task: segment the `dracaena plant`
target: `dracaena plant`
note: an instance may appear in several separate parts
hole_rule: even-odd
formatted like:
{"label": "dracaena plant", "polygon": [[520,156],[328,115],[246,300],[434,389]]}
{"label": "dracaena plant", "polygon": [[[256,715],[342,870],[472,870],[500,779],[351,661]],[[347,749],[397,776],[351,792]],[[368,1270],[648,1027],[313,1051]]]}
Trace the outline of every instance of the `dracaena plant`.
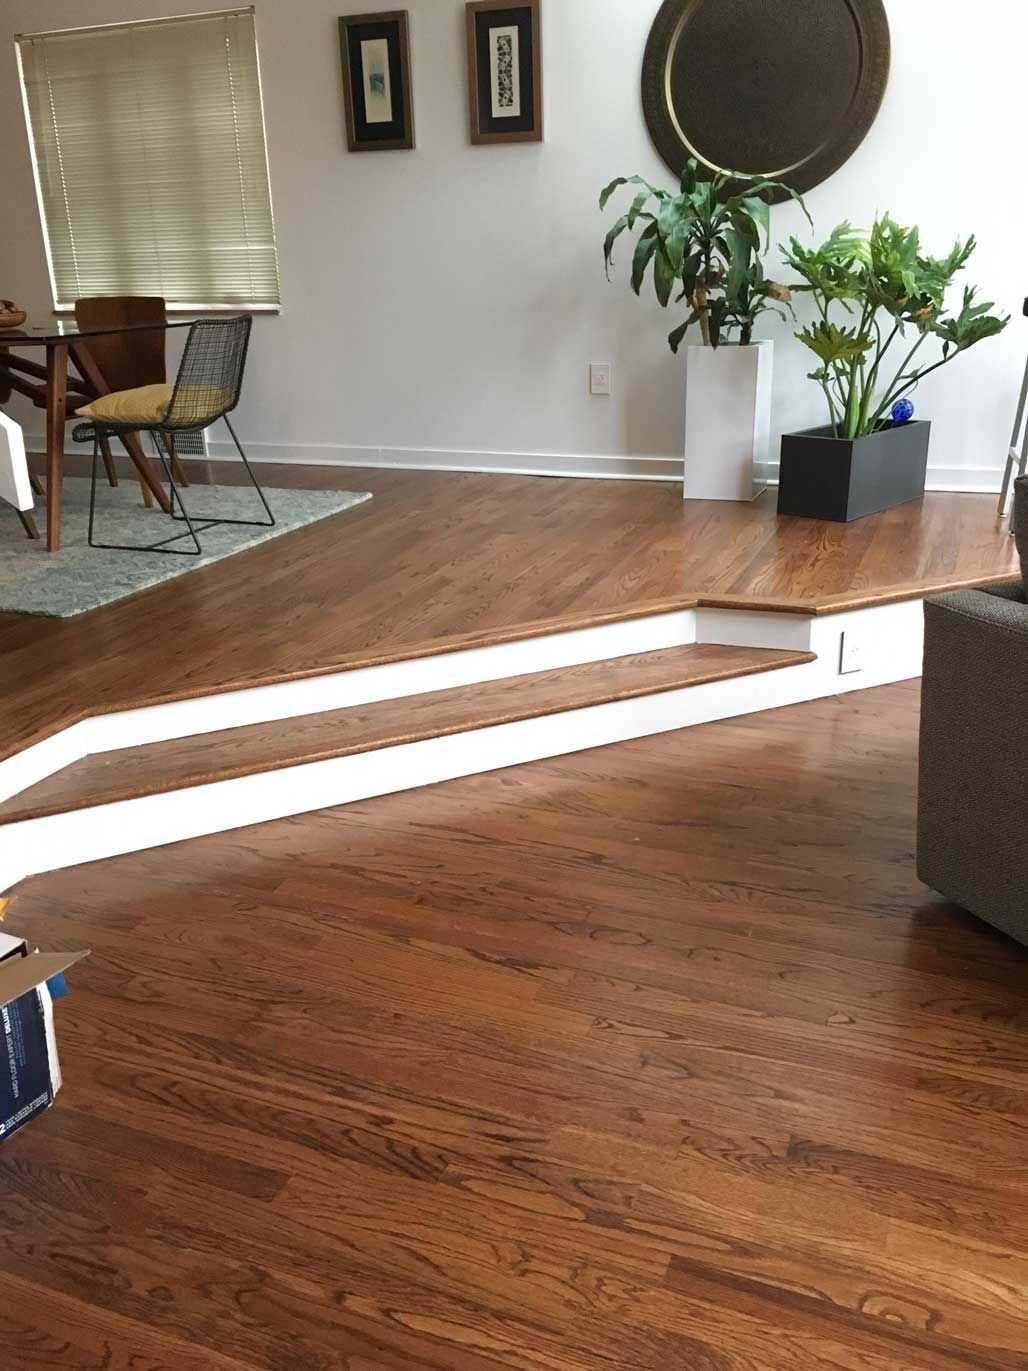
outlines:
{"label": "dracaena plant", "polygon": [[761,259],[761,240],[769,247],[769,196],[782,190],[803,205],[801,196],[776,181],[721,173],[711,180],[700,180],[696,159],[688,160],[678,192],[655,187],[639,176],[615,178],[600,195],[600,209],[605,209],[612,196],[623,186],[639,187],[628,210],[618,218],[605,238],[604,257],[609,280],[614,245],[622,233],[638,229],[630,284],[638,296],[649,271],[660,305],[687,303],[689,314],[669,335],[670,348],[676,353],[689,328],[698,323],[705,345],[716,347],[738,335],[739,344],[750,344],[755,320],[769,309],[786,318],[780,306],[789,304],[790,294],[786,287],[767,279]]}
{"label": "dracaena plant", "polygon": [[[956,243],[948,256],[936,259],[921,252],[918,228],[903,228],[885,214],[876,220],[870,233],[855,230],[847,221],[837,226],[820,248],[806,249],[793,237],[784,260],[802,278],[791,290],[810,293],[819,315],[816,322],[796,335],[817,357],[819,365],[808,375],[820,385],[826,399],[833,435],[851,440],[888,425],[893,408],[916,388],[922,379],[980,341],[1001,332],[1010,319],[992,313],[992,302],[976,303],[976,288],[966,286],[958,312],[947,312],[945,297],[957,273],[963,269],[975,248],[975,237]],[[920,352],[929,339],[941,344],[941,357]]]}

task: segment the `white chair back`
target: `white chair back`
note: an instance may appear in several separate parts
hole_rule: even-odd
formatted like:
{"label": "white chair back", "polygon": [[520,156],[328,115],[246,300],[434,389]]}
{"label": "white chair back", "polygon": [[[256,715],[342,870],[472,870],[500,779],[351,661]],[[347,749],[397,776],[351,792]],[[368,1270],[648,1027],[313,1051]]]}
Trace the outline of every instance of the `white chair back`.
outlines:
{"label": "white chair back", "polygon": [[21,511],[33,510],[34,500],[26,457],[22,427],[0,410],[0,497]]}

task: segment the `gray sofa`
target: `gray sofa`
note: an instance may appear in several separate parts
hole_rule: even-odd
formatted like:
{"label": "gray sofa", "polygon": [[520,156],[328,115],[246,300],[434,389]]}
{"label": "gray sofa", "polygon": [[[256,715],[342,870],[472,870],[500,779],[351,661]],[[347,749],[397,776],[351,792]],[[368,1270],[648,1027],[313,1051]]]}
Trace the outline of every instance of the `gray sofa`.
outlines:
{"label": "gray sofa", "polygon": [[[1028,944],[1028,600],[1022,580],[936,596],[925,602],[925,650],[922,692],[917,873],[927,885],[1023,943]],[[1016,482],[1014,525],[1023,570],[1028,570],[1028,477]]]}

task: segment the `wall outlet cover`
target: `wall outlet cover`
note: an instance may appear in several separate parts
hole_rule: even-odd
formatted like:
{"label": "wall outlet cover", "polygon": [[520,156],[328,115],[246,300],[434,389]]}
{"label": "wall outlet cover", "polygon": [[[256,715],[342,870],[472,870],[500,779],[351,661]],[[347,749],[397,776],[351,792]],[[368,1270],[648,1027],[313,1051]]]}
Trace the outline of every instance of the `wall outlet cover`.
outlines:
{"label": "wall outlet cover", "polygon": [[842,634],[840,640],[839,674],[852,674],[864,670],[866,652],[865,645],[861,635],[851,630]]}

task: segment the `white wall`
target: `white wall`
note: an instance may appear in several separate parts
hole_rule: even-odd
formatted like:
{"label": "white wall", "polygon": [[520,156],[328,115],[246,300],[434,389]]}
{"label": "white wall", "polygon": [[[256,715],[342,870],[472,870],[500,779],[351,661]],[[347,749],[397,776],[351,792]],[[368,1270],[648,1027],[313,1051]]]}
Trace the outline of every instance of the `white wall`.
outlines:
{"label": "white wall", "polygon": [[[651,146],[640,111],[639,73],[645,40],[658,0],[544,0],[546,143],[476,148],[468,145],[462,0],[406,0],[411,12],[417,150],[353,156],[345,151],[336,19],[346,0],[258,0],[257,9],[284,304],[280,317],[258,321],[240,429],[259,455],[311,460],[485,463],[555,469],[576,465],[605,473],[674,474],[684,418],[679,366],[663,340],[675,320],[628,290],[624,249],[615,285],[604,282],[597,191],[616,173],[668,176]],[[980,245],[969,277],[1016,317],[1007,332],[929,380],[917,398],[920,415],[933,418],[933,483],[979,488],[997,483],[1028,342],[1019,306],[1028,285],[1023,253],[1028,194],[1021,171],[1028,120],[1021,93],[1028,47],[1028,7],[1017,0],[978,0],[970,23],[964,0],[887,0],[893,35],[893,73],[879,121],[850,163],[807,198],[822,233],[843,217],[865,224],[878,208],[920,225],[926,245],[941,254],[958,234],[975,231]],[[51,306],[15,71],[13,33],[197,10],[198,0],[4,0],[0,22],[0,167],[0,293],[41,314]],[[809,355],[775,322],[777,335],[776,429],[821,423],[818,390],[805,379]],[[615,394],[608,399],[588,395],[588,361],[613,361]],[[776,238],[804,230],[797,209],[783,205],[772,213]],[[39,411],[19,411],[32,433],[42,428]]]}

